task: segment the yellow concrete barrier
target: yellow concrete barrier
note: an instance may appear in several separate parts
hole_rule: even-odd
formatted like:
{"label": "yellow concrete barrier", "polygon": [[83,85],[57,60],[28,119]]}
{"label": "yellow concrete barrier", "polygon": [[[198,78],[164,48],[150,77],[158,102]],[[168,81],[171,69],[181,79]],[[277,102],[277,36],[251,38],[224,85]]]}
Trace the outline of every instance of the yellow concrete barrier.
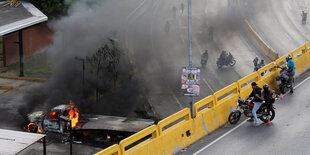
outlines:
{"label": "yellow concrete barrier", "polygon": [[161,150],[159,149],[157,149],[160,145],[158,137],[158,127],[155,125],[153,125],[149,127],[125,139],[120,142],[120,150],[122,155],[126,154],[131,155],[129,154],[136,155],[157,154],[159,154]]}
{"label": "yellow concrete barrier", "polygon": [[301,73],[310,68],[310,41],[304,45],[270,63],[256,72],[249,75],[226,87],[215,93],[201,100],[194,104],[194,112],[196,117],[192,120],[190,113],[190,109],[186,108],[164,119],[157,124],[159,125],[153,125],[121,141],[119,145],[114,145],[96,154],[101,155],[105,154],[122,155],[149,155],[154,154],[159,155],[170,155],[179,151],[184,148],[223,125],[228,121],[228,116],[231,110],[235,107],[238,96],[243,98],[249,95],[252,92],[251,83],[253,81],[257,82],[260,87],[267,82],[272,88],[277,89],[275,78],[279,73],[280,69],[275,67],[286,65],[286,55],[291,54],[296,65],[296,72]]}
{"label": "yellow concrete barrier", "polygon": [[251,92],[252,91],[251,82],[257,82],[260,76],[259,75],[257,72],[254,72],[247,76],[242,78],[243,79],[238,80],[238,82],[239,96],[243,99],[248,96]]}
{"label": "yellow concrete barrier", "polygon": [[211,107],[211,108],[215,106],[216,102],[215,104],[216,100],[215,102],[215,96],[213,95],[211,95],[199,101],[194,104],[194,112],[195,116],[197,116],[200,109],[201,108],[205,106]]}
{"label": "yellow concrete barrier", "polygon": [[[260,76],[260,80],[257,82],[260,87],[261,87],[265,84],[267,83],[270,87],[270,88],[275,89],[278,87],[277,84],[276,79],[276,75],[278,75],[277,68],[277,64],[274,62],[272,62],[267,65],[263,67],[256,72],[258,72],[258,76]],[[262,74],[262,73],[264,73],[263,77]]]}
{"label": "yellow concrete barrier", "polygon": [[238,91],[238,84],[236,83],[234,83],[220,90],[214,94],[216,102],[216,104],[214,108],[214,112],[215,114],[216,120],[219,124],[221,126],[227,123],[228,119],[227,119],[231,111],[236,106],[236,102],[238,99],[239,94]]}

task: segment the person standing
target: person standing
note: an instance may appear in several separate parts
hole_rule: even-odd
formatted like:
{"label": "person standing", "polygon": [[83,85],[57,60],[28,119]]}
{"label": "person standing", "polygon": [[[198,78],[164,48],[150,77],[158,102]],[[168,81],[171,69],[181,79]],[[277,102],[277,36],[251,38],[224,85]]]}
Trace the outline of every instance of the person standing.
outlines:
{"label": "person standing", "polygon": [[293,60],[292,61],[292,57],[291,55],[287,55],[286,59],[287,63],[287,67],[288,67],[287,71],[289,76],[290,92],[291,93],[293,93],[293,86],[295,71],[295,64]]}
{"label": "person standing", "polygon": [[306,12],[302,11],[302,15],[301,13],[302,19],[302,24],[306,24],[307,14]]}

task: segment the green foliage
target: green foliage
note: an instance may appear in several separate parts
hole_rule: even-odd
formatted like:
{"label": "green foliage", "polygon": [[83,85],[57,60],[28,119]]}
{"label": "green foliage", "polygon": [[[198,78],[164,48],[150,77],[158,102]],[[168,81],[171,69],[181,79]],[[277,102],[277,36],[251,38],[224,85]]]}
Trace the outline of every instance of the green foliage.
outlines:
{"label": "green foliage", "polygon": [[27,0],[40,10],[51,19],[52,19],[56,18],[65,13],[69,5],[73,2],[72,0],[69,2],[65,0]]}

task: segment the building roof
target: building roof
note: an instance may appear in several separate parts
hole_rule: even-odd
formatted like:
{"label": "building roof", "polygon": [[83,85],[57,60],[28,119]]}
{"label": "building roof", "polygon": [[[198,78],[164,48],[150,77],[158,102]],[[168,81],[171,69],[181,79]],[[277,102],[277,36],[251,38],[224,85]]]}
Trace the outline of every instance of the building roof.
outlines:
{"label": "building roof", "polygon": [[42,22],[47,21],[48,18],[39,10],[30,3],[28,2],[22,2],[20,3],[22,4],[15,8],[16,7],[5,6],[7,7],[1,7],[8,2],[4,1],[0,3],[0,36],[2,36],[31,26]]}
{"label": "building roof", "polygon": [[0,154],[7,155],[16,154],[23,150],[37,141],[44,137],[46,136],[43,134],[37,134],[25,132],[16,131],[10,130],[0,129]]}

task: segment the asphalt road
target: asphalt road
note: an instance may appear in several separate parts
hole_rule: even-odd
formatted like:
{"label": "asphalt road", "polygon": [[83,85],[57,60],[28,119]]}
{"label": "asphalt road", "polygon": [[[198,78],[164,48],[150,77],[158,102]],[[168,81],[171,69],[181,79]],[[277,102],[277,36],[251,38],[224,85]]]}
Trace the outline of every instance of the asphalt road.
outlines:
{"label": "asphalt road", "polygon": [[241,4],[242,4],[246,11],[245,15],[250,23],[267,44],[268,44],[281,56],[291,51],[305,43],[309,41],[310,37],[310,27],[309,23],[303,25],[301,21],[301,13],[303,10],[307,12],[309,17],[310,5],[310,0],[291,0],[271,1],[267,0],[255,1],[244,0]]}
{"label": "asphalt road", "polygon": [[[165,1],[156,0],[148,1],[141,0],[139,7],[127,17],[127,21],[124,23],[125,47],[129,52],[130,58],[132,62],[136,67],[136,74],[144,80],[144,84],[147,88],[149,95],[149,101],[157,113],[163,118],[168,116],[190,105],[187,97],[182,96],[180,89],[180,80],[181,66],[188,66],[187,37],[187,1],[181,1],[177,0]],[[249,74],[253,71],[253,65],[252,61],[256,55],[265,60],[266,63],[270,62],[247,37],[246,33],[241,27],[241,23],[228,19],[233,18],[240,20],[241,15],[238,8],[230,6],[227,1],[221,2],[214,0],[200,0],[192,2],[192,13],[193,49],[192,60],[194,66],[200,66],[200,55],[207,49],[209,53],[207,68],[202,70],[201,75],[201,92],[200,96],[194,98],[194,102],[208,96],[230,84]],[[219,70],[216,65],[216,61],[223,49],[232,53],[238,63],[233,67],[225,67]],[[213,28],[213,35],[212,40],[209,34],[211,27]],[[181,6],[182,2],[185,6],[182,14]]]}
{"label": "asphalt road", "polygon": [[[251,122],[243,121],[237,129],[231,128],[232,131],[227,132],[220,137],[212,141],[199,146],[199,147],[183,153],[184,154],[222,154],[220,155],[229,154],[300,154],[307,154],[310,150],[308,146],[309,142],[310,142],[309,131],[310,124],[308,120],[310,119],[310,106],[308,92],[310,85],[310,78],[307,78],[306,80],[296,87],[293,94],[287,94],[283,100],[279,100],[274,103],[276,108],[276,116],[270,127],[262,123],[259,127],[254,127]],[[195,147],[194,145],[190,147]]]}

